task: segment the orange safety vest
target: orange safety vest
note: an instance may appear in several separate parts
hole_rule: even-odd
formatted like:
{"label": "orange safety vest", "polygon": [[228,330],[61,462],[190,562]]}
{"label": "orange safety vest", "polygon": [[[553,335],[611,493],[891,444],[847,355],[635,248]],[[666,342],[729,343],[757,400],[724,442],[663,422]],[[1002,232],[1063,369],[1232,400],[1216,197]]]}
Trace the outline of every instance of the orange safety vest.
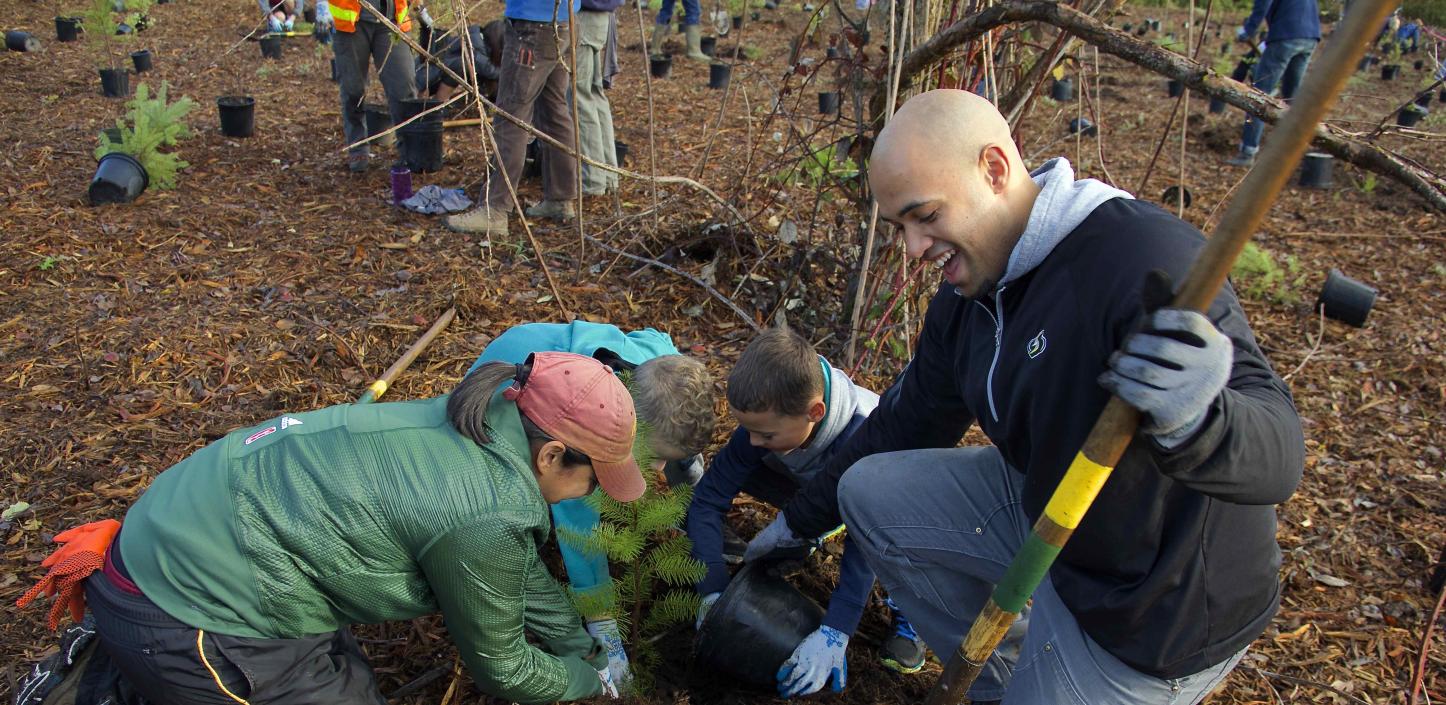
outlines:
{"label": "orange safety vest", "polygon": [[[360,21],[361,7],[361,0],[331,0],[329,4],[330,13],[334,21],[336,30],[349,33],[354,32],[356,23]],[[396,10],[394,20],[398,27],[404,32],[410,32],[411,26],[408,4],[408,0],[394,0]]]}

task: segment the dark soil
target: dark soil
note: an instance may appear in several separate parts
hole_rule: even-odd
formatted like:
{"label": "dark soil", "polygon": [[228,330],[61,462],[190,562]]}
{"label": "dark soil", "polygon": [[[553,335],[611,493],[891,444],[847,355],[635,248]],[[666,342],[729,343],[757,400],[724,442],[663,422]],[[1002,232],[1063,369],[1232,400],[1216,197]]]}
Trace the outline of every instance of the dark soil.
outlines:
{"label": "dark soil", "polygon": [[[328,50],[305,38],[286,40],[284,61],[262,61],[257,44],[243,40],[254,5],[175,2],[152,9],[152,27],[123,48],[154,50],[156,67],[144,80],[197,100],[177,190],[145,192],[133,205],[92,208],[84,204],[97,132],[122,115],[122,102],[101,98],[93,56],[84,43],[52,42],[54,4],[14,3],[9,22],[46,40],[43,53],[0,53],[0,141],[5,173],[0,232],[0,509],[22,500],[33,508],[0,525],[1,699],[25,665],[55,647],[39,610],[17,611],[13,602],[37,576],[52,534],[84,521],[120,516],[155,474],[231,429],[280,412],[352,401],[449,305],[459,318],[390,390],[388,399],[418,398],[446,392],[491,337],[515,323],[576,317],[669,331],[683,350],[707,362],[720,382],[752,333],[750,325],[690,280],[605,252],[569,227],[535,226],[539,252],[515,224],[512,238],[490,242],[446,231],[439,220],[391,208],[385,167],[355,177],[345,170]],[[1337,163],[1333,190],[1286,189],[1256,237],[1281,262],[1294,257],[1284,289],[1245,300],[1258,338],[1294,391],[1308,435],[1308,472],[1296,496],[1279,509],[1285,592],[1280,615],[1210,704],[1404,702],[1435,595],[1424,583],[1446,535],[1443,465],[1446,416],[1446,224],[1405,188]],[[675,60],[672,78],[651,82],[657,174],[695,176],[749,218],[748,228],[722,227],[724,210],[696,190],[673,184],[657,189],[627,178],[617,199],[588,199],[582,228],[606,243],[699,277],[760,323],[781,313],[841,362],[850,326],[841,311],[857,269],[858,213],[844,199],[850,178],[823,192],[804,178],[776,178],[799,155],[795,131],[821,147],[849,133],[859,105],[846,93],[839,122],[817,122],[815,92],[834,88],[839,61],[789,76],[789,45],[809,17],[790,5],[720,41],[720,54],[746,46],[728,93],[707,90],[707,65]],[[1021,149],[1032,165],[1063,153],[1080,172],[1154,199],[1182,177],[1178,122],[1147,185],[1139,186],[1171,109],[1162,78],[1105,56],[1098,61],[1106,87],[1096,140],[1065,134],[1082,104],[1037,101],[1019,128]],[[438,617],[361,629],[386,693],[440,667],[444,674],[401,702],[484,703],[456,664]],[[1205,100],[1190,97],[1184,181],[1195,198],[1183,216],[1208,232],[1243,172],[1220,164],[1237,147],[1241,114],[1204,115]],[[879,390],[901,369],[933,279],[908,276],[887,238],[870,278],[885,281],[879,304],[908,282],[892,320],[864,322],[865,364],[856,377]],[[854,703],[918,701],[940,669],[902,677],[878,666],[873,649],[887,633],[887,611],[875,605],[854,640],[848,690],[820,701]],[[621,74],[611,92],[619,139],[632,146],[631,169],[648,174],[649,102],[636,13],[623,9]],[[768,703],[776,698],[689,673],[690,628],[666,639],[658,692],[642,703]],[[1408,100],[1426,75],[1408,70],[1396,82],[1381,82],[1376,71],[1357,74],[1332,119],[1366,132]],[[1380,296],[1364,330],[1318,320],[1310,305],[1332,266],[1379,289]],[[487,166],[477,127],[448,131],[445,169],[413,181],[476,189]],[[230,93],[256,96],[256,137],[235,141],[221,136],[214,99]],[[1437,172],[1445,162],[1439,115],[1417,127],[1438,133],[1434,142],[1388,133],[1381,140]],[[1432,702],[1446,700],[1446,639],[1439,626],[1425,664]],[[829,594],[837,559],[827,550],[798,584],[819,601]],[[773,510],[744,499],[733,521],[745,537],[765,524]],[[1160,16],[1177,33],[1185,13],[1139,8],[1116,23]],[[820,61],[838,26],[832,18],[802,55]],[[875,28],[865,61],[878,68],[884,31]],[[782,87],[785,117],[767,116]],[[534,181],[521,190],[529,203],[541,193]],[[543,275],[544,262],[558,281],[554,294]]]}

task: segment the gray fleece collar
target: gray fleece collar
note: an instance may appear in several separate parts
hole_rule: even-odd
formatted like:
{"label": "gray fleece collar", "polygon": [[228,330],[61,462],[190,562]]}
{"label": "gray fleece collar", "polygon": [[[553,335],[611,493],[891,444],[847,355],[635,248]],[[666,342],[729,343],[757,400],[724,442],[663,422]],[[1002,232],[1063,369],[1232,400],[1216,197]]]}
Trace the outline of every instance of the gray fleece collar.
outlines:
{"label": "gray fleece collar", "polygon": [[1001,287],[1025,275],[1041,263],[1063,239],[1091,214],[1102,203],[1117,198],[1134,199],[1131,194],[1093,179],[1075,180],[1073,169],[1067,159],[1060,157],[1051,160],[1031,173],[1031,178],[1042,188],[1034,204],[1025,230],[1011,252],[1005,272],[998,285]]}

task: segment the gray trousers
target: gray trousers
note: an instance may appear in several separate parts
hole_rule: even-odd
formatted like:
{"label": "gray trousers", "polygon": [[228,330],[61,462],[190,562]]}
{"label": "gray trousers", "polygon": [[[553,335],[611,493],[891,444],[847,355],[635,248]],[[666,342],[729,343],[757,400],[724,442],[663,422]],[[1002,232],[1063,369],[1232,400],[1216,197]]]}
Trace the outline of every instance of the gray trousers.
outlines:
{"label": "gray trousers", "polygon": [[[873,455],[858,462],[843,476],[838,492],[844,522],[886,590],[932,650],[946,660],[954,652],[1032,528],[1020,505],[1023,476],[1008,467],[995,447],[977,448],[916,450]],[[1189,705],[1199,702],[1226,677],[1245,651],[1199,673],[1176,679],[1162,679],[1138,672],[1109,653],[1083,631],[1046,578],[1035,593],[1032,604],[1010,630],[968,694],[975,701],[1003,700],[1004,705]]]}
{"label": "gray trousers", "polygon": [[[584,11],[576,14],[578,27],[577,88],[575,96],[578,110],[578,125],[581,153],[588,158],[601,163],[616,166],[613,120],[610,103],[604,89],[606,51],[609,39],[609,27],[613,12]],[[585,191],[595,193],[616,189],[619,175],[583,164],[583,187]]]}
{"label": "gray trousers", "polygon": [[[497,104],[500,109],[536,127],[564,145],[573,145],[574,129],[568,95],[571,81],[561,59],[568,55],[568,31],[565,25],[508,19],[500,71]],[[529,135],[520,127],[498,114],[493,126],[498,149],[489,174],[484,201],[490,209],[510,212],[514,206],[507,187],[508,181],[515,187],[522,172]],[[571,200],[577,197],[577,164],[574,158],[543,143],[543,190],[545,200]]]}
{"label": "gray trousers", "polygon": [[[367,134],[362,106],[365,94],[370,61],[376,64],[393,122],[398,122],[401,114],[400,101],[415,97],[413,58],[409,47],[399,40],[394,41],[389,30],[380,23],[362,20],[357,22],[355,32],[335,32],[333,41],[340,93],[340,101],[344,136],[348,145],[354,145],[366,138]],[[367,146],[351,147],[352,152],[367,152]]]}

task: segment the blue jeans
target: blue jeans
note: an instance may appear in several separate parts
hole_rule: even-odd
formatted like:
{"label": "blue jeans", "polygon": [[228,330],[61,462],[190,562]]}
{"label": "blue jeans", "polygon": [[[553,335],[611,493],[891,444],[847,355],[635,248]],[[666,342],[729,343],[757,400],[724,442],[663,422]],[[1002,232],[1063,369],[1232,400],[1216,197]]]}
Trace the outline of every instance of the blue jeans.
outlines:
{"label": "blue jeans", "polygon": [[[903,451],[868,456],[850,468],[839,485],[839,500],[845,523],[885,589],[936,655],[952,654],[1032,528],[1020,505],[1023,476],[1008,467],[995,447]],[[1086,634],[1056,593],[1050,580],[1045,578],[968,693],[974,701],[1002,700],[1005,705],[1191,705],[1200,701],[1223,680],[1244,654],[1244,649],[1222,662],[1183,678],[1163,679],[1141,673],[1116,658]]]}
{"label": "blue jeans", "polygon": [[[1280,87],[1280,96],[1287,101],[1291,99],[1299,86],[1310,61],[1312,54],[1318,43],[1317,39],[1288,39],[1269,42],[1254,68],[1255,88],[1268,95]],[[1263,121],[1253,116],[1249,116],[1243,130],[1241,152],[1253,155],[1258,151],[1264,126]]]}
{"label": "blue jeans", "polygon": [[[682,0],[684,11],[684,25],[699,25],[701,16],[700,0]],[[662,5],[656,17],[656,25],[667,25],[671,20],[676,0],[662,0]]]}

